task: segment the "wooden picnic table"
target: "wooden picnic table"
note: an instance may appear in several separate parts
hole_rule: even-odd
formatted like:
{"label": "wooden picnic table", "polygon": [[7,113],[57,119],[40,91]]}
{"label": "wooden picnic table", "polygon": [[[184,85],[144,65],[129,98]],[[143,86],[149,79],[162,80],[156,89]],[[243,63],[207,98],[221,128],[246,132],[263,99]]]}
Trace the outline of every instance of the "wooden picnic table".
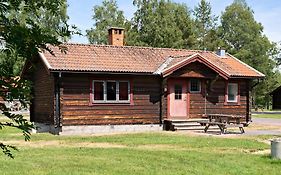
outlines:
{"label": "wooden picnic table", "polygon": [[204,117],[208,118],[208,121],[200,121],[199,123],[202,125],[206,125],[204,131],[207,132],[210,126],[212,126],[217,125],[223,134],[226,133],[228,127],[229,128],[238,127],[241,133],[243,133],[245,132],[243,127],[245,123],[241,122],[243,121],[241,120],[245,118],[242,116],[235,115],[217,114],[208,114]]}

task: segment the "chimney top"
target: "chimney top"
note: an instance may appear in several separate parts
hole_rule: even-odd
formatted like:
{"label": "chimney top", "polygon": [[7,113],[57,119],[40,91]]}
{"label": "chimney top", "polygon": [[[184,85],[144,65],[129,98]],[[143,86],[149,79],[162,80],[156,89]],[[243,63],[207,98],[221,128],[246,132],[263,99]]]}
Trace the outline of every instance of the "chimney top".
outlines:
{"label": "chimney top", "polygon": [[123,46],[124,44],[124,28],[118,27],[109,27],[108,30],[108,41],[109,45],[119,46]]}
{"label": "chimney top", "polygon": [[216,53],[217,55],[221,57],[225,57],[225,52],[226,54],[225,49],[220,48],[222,47],[218,47],[218,49]]}
{"label": "chimney top", "polygon": [[115,29],[124,30],[126,28],[118,27],[111,26],[107,29],[110,30]]}

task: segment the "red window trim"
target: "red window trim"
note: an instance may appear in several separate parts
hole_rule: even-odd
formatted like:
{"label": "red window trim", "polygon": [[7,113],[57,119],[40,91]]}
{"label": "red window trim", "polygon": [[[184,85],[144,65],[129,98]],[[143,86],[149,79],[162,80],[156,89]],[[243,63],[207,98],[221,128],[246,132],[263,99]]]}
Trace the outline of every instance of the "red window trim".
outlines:
{"label": "red window trim", "polygon": [[[90,81],[90,91],[89,102],[89,106],[109,106],[111,105],[118,106],[134,105],[133,96],[133,79],[131,78],[128,79],[124,78],[104,78],[99,77],[95,78],[91,78]],[[98,103],[100,102],[94,102],[93,88],[93,82],[94,80],[105,81],[128,81],[130,86],[130,94],[128,94],[130,99],[128,102],[104,102]]]}
{"label": "red window trim", "polygon": [[[238,81],[226,81],[225,84],[225,100],[224,105],[241,105],[240,98],[240,82]],[[237,98],[237,102],[228,102],[228,84],[231,83],[236,83],[238,87]]]}

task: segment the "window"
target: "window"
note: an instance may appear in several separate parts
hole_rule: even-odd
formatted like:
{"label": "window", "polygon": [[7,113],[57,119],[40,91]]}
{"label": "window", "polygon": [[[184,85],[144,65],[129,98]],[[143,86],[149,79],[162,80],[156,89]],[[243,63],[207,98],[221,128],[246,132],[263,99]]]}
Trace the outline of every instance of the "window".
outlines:
{"label": "window", "polygon": [[104,100],[104,82],[100,81],[95,81],[94,84],[94,100]]}
{"label": "window", "polygon": [[190,82],[190,92],[193,93],[197,93],[201,92],[201,81],[197,79],[191,79]]}
{"label": "window", "polygon": [[116,82],[106,82],[106,95],[107,95],[106,97],[107,101],[115,101],[117,99],[116,96],[117,92],[116,94]]}
{"label": "window", "polygon": [[119,100],[127,100],[128,102],[129,98],[129,83],[127,82],[119,82]]}
{"label": "window", "polygon": [[238,102],[238,97],[237,99],[238,95],[238,84],[236,83],[228,83],[227,92],[227,102]]}
{"label": "window", "polygon": [[175,100],[181,100],[182,98],[182,86],[180,85],[175,85],[174,89],[175,93]]}
{"label": "window", "polygon": [[123,103],[125,102],[126,103],[130,101],[130,95],[129,97],[130,91],[130,86],[129,81],[119,81],[107,80],[109,81],[94,80],[93,83],[93,101],[97,103]]}

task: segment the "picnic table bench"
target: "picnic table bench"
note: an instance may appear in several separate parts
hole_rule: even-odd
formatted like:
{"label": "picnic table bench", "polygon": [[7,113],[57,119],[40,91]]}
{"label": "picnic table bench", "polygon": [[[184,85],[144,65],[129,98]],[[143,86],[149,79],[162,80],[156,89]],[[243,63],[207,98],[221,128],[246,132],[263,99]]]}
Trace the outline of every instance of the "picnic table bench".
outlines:
{"label": "picnic table bench", "polygon": [[227,130],[227,128],[231,128],[238,127],[241,133],[245,133],[244,129],[243,127],[247,124],[242,122],[243,121],[241,120],[245,118],[242,116],[233,115],[217,114],[207,114],[209,115],[204,116],[210,120],[206,121],[199,121],[200,124],[205,126],[204,132],[207,132],[210,126],[218,126],[221,132],[221,133],[225,134]]}

